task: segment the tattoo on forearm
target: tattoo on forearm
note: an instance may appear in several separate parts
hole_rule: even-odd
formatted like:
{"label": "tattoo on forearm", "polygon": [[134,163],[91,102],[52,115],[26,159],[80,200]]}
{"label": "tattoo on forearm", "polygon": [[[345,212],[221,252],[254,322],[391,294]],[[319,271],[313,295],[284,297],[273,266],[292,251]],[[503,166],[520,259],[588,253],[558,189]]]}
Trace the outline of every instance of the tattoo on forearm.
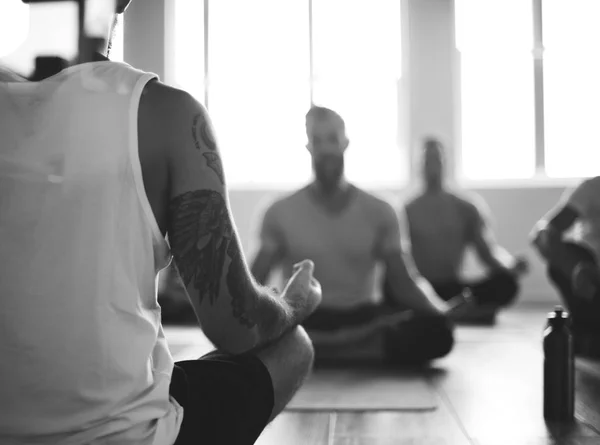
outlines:
{"label": "tattoo on forearm", "polygon": [[[198,291],[200,304],[207,298],[210,304],[214,304],[220,295],[220,283],[226,266],[226,286],[232,299],[232,309],[234,317],[244,326],[252,328],[257,324],[257,300],[251,297],[256,293],[252,283],[248,278],[241,251],[229,218],[226,202],[220,193],[210,190],[200,190],[183,193],[171,201],[169,208],[169,238],[176,265],[186,288],[191,282]],[[226,265],[226,256],[231,260]]]}
{"label": "tattoo on forearm", "polygon": [[223,169],[220,157],[217,153],[211,152],[206,152],[202,154],[206,158],[208,166],[213,170],[219,179],[223,186],[225,182]]}
{"label": "tattoo on forearm", "polygon": [[232,240],[229,246],[227,253],[231,260],[227,274],[226,281],[232,300],[233,315],[241,324],[249,328],[255,327],[257,323],[256,320],[257,311],[256,304],[257,300],[253,298],[249,299],[248,296],[256,293],[252,283],[247,278],[247,273],[239,246],[237,240]]}
{"label": "tattoo on forearm", "polygon": [[207,116],[203,113],[198,113],[193,117],[192,134],[195,143],[196,149],[200,150],[204,147],[213,152],[216,151],[216,142]]}

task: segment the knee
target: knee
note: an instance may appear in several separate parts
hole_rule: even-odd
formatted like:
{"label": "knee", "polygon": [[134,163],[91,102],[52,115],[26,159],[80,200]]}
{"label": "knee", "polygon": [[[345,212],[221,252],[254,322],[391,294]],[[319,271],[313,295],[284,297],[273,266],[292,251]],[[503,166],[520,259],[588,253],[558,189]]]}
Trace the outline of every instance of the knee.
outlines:
{"label": "knee", "polygon": [[298,325],[289,335],[289,343],[290,341],[289,349],[291,357],[290,356],[291,361],[295,364],[294,369],[296,373],[302,376],[308,375],[312,368],[314,363],[315,353],[313,345],[311,340],[304,328]]}
{"label": "knee", "polygon": [[283,386],[287,386],[286,381],[303,381],[305,377],[309,374],[313,367],[315,354],[312,342],[303,327],[298,326],[261,354],[267,361],[267,367],[277,376],[275,380],[282,380]]}
{"label": "knee", "polygon": [[496,303],[500,306],[508,306],[514,302],[520,290],[520,285],[518,279],[514,275],[507,273],[501,275],[496,278],[496,283],[494,283],[494,287],[496,287]]}
{"label": "knee", "polygon": [[454,331],[453,325],[451,323],[448,319],[439,317],[441,318],[435,318],[428,322],[432,338],[430,345],[430,353],[432,359],[444,357],[451,352],[455,344]]}
{"label": "knee", "polygon": [[506,282],[504,292],[501,299],[501,303],[503,306],[507,306],[513,303],[516,299],[520,290],[520,284],[514,276],[510,276],[510,277]]}
{"label": "knee", "polygon": [[444,317],[427,317],[419,316],[406,323],[390,333],[386,338],[385,353],[391,363],[426,363],[445,356],[449,354],[453,348],[454,344],[454,329],[452,323]]}
{"label": "knee", "polygon": [[314,359],[314,351],[312,343],[305,330],[298,326],[275,343],[258,353],[258,356],[264,364],[269,372],[273,388],[274,403],[270,420],[279,414],[302,385],[312,370]]}

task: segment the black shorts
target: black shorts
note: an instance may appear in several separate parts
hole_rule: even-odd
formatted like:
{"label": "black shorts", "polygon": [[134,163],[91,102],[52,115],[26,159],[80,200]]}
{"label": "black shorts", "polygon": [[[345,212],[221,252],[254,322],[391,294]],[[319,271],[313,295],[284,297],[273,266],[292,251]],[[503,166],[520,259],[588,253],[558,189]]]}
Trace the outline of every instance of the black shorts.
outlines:
{"label": "black shorts", "polygon": [[216,444],[231,445],[254,444],[268,423],[274,404],[274,391],[270,374],[261,360],[254,356],[234,356],[214,351],[197,360],[177,362],[174,367],[170,388],[170,393],[184,409],[183,422],[175,445],[201,444]]}

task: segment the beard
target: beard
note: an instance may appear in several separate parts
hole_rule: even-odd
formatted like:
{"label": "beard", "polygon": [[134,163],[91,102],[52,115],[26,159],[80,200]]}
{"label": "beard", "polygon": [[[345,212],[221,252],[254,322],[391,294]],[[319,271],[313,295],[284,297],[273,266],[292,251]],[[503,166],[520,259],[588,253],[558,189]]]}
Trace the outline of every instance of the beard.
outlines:
{"label": "beard", "polygon": [[343,177],[344,171],[344,157],[337,155],[325,155],[317,158],[313,158],[313,170],[317,181],[324,189],[329,190],[333,189],[339,185]]}

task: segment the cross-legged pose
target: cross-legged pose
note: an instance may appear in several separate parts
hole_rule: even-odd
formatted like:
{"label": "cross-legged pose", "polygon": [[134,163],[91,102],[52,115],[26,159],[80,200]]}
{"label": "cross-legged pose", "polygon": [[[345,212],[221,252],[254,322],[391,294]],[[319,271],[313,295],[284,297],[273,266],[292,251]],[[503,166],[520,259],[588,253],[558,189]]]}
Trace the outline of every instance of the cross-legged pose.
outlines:
{"label": "cross-legged pose", "polygon": [[[188,93],[163,85],[156,76],[107,59],[99,52],[93,61],[84,60],[34,82],[6,73],[0,76],[0,256],[3,260],[0,269],[0,444],[91,444],[118,445],[253,444],[263,429],[287,404],[311,369],[314,351],[307,333],[299,326],[320,303],[320,286],[312,277],[313,263],[301,260],[280,296],[257,284],[249,273],[229,207],[225,173],[213,129],[205,109]],[[177,266],[203,331],[218,349],[197,360],[174,363],[161,324],[161,309],[157,302],[156,276],[171,260]],[[119,0],[117,13],[122,13],[130,1]]]}
{"label": "cross-legged pose", "polygon": [[[315,276],[323,286],[323,301],[321,307],[303,323],[315,345],[317,358],[367,358],[405,364],[424,363],[447,354],[453,346],[453,330],[446,313],[448,305],[437,296],[429,284],[417,274],[409,258],[401,249],[399,221],[391,205],[348,182],[344,174],[344,155],[349,143],[342,117],[331,109],[314,106],[306,114],[307,147],[312,159],[314,181],[272,204],[264,215],[260,231],[260,249],[250,268],[259,282],[266,284],[272,271],[280,267],[287,279],[291,274],[293,265],[301,258],[310,258],[315,263]],[[386,269],[394,301],[390,304],[383,303],[380,283],[376,282],[376,269],[379,264]]]}
{"label": "cross-legged pose", "polygon": [[[439,295],[447,301],[469,288],[476,304],[471,312],[464,314],[466,318],[485,319],[492,321],[498,309],[506,306],[513,302],[519,292],[519,279],[527,270],[527,262],[524,258],[514,257],[504,250],[495,240],[482,202],[465,196],[460,196],[447,188],[444,179],[444,156],[442,144],[434,139],[427,139],[424,144],[422,155],[422,170],[424,190],[405,205],[403,216],[407,222],[410,247],[417,269],[428,280]],[[461,279],[460,272],[465,253],[468,247],[472,247],[487,270],[487,276],[476,282],[467,282]]]}

